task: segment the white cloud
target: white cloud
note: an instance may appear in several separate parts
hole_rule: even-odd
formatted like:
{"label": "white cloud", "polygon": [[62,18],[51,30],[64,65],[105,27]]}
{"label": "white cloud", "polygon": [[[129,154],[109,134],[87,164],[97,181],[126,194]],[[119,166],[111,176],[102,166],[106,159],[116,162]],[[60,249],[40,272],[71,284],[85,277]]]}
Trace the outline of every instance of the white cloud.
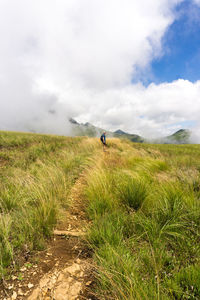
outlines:
{"label": "white cloud", "polygon": [[141,85],[130,85],[117,90],[116,89],[107,91],[95,97],[96,101],[91,105],[89,110],[86,115],[84,113],[81,120],[86,121],[87,118],[92,122],[98,122],[95,120],[101,120],[98,124],[99,126],[105,124],[112,129],[116,129],[119,127],[122,129],[137,133],[142,133],[147,137],[154,136],[166,135],[181,128],[180,124],[192,120],[198,120],[200,115],[200,100],[199,96],[200,92],[200,80],[194,84],[186,80],[178,80],[171,83],[164,83],[159,85],[151,84],[146,88]]}
{"label": "white cloud", "polygon": [[184,0],[83,0],[42,0],[0,0],[0,37],[1,41],[0,54],[0,129],[31,130],[67,134],[67,117],[71,116],[83,121],[89,121],[109,129],[116,129],[120,127],[125,130],[146,135],[163,135],[178,127],[177,123],[187,120],[195,120],[199,118],[199,100],[200,82],[193,84],[188,81],[180,80],[174,82],[157,85],[152,84],[146,88],[141,84],[131,84],[132,80],[136,81],[140,72],[145,73],[154,57],[162,55],[164,51],[161,43],[163,35],[175,18],[174,7]]}

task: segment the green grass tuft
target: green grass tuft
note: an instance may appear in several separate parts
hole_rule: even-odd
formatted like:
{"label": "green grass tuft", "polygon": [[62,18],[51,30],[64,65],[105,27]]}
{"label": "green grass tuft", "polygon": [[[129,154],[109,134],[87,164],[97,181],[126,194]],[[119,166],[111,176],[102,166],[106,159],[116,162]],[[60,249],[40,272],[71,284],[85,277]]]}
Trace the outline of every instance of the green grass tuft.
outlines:
{"label": "green grass tuft", "polygon": [[124,176],[126,175],[122,176],[121,177],[120,182],[118,188],[118,195],[121,201],[121,203],[125,205],[129,208],[131,208],[137,211],[138,209],[142,207],[142,205],[146,198],[148,194],[147,189],[147,185],[145,181],[139,178],[134,178],[130,176]]}

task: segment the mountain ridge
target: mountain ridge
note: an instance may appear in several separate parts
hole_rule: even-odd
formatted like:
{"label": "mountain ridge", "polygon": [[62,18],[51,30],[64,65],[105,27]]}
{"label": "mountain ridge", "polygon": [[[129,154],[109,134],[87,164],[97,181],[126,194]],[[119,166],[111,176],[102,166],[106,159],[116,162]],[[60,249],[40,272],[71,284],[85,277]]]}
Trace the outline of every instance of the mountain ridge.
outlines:
{"label": "mountain ridge", "polygon": [[112,131],[108,131],[102,128],[95,126],[92,124],[88,122],[84,123],[80,123],[75,120],[76,119],[70,118],[69,121],[71,125],[72,133],[73,135],[77,136],[81,136],[98,137],[104,132],[106,132],[108,137],[126,138],[133,142],[144,143],[144,142],[148,143],[175,144],[189,144],[190,142],[190,138],[191,132],[187,129],[180,129],[172,134],[168,136],[155,139],[147,139],[141,136],[136,134],[128,133],[120,129],[117,130],[113,132]]}

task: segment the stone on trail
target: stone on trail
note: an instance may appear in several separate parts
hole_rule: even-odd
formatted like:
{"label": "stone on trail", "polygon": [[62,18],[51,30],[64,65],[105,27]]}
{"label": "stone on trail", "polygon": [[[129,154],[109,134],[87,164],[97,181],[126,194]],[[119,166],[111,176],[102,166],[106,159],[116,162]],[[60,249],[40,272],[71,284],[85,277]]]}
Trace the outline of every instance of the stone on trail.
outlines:
{"label": "stone on trail", "polygon": [[28,283],[28,288],[31,289],[34,285],[32,283]]}
{"label": "stone on trail", "polygon": [[11,298],[12,300],[16,300],[17,298],[17,293],[14,291]]}

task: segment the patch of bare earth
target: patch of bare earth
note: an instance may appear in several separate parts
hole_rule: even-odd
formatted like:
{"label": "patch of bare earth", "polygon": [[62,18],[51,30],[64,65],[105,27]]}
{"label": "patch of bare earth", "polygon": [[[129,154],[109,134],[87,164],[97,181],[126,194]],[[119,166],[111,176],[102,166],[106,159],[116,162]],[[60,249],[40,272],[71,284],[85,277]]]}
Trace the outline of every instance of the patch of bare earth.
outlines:
{"label": "patch of bare earth", "polygon": [[[3,286],[3,290],[0,294],[0,299],[7,300],[23,299],[30,300],[62,300],[85,299],[96,299],[86,290],[93,284],[91,262],[91,253],[88,248],[84,239],[87,224],[87,220],[84,213],[83,193],[84,183],[84,175],[82,175],[76,182],[72,189],[70,197],[71,203],[71,208],[66,211],[63,221],[59,224],[54,232],[54,236],[49,244],[48,249],[37,254],[34,258],[29,257],[28,261],[22,266],[17,276],[12,276],[11,280],[4,282]],[[31,264],[30,261],[36,261]]]}

